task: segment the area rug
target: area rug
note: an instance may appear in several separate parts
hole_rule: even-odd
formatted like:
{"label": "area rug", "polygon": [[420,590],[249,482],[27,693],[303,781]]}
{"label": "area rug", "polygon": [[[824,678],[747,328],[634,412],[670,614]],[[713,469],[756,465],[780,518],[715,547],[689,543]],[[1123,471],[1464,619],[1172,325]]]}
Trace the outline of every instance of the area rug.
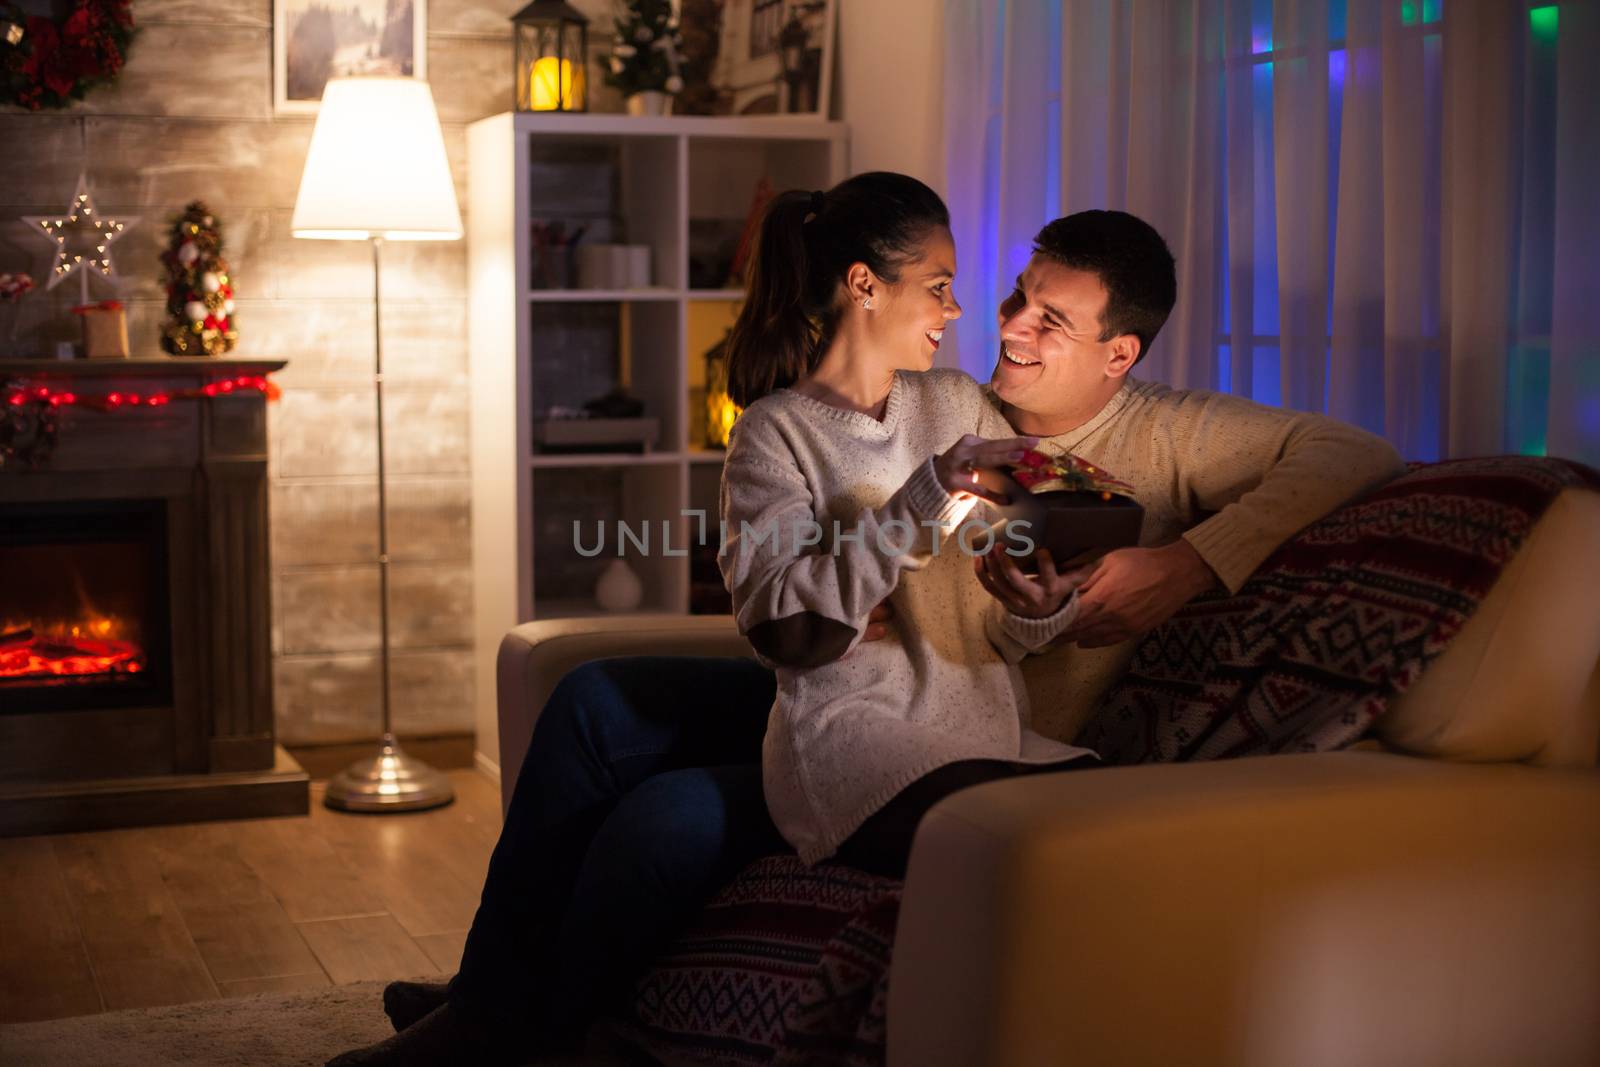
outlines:
{"label": "area rug", "polygon": [[[0,1025],[0,1065],[7,1067],[302,1067],[322,1064],[338,1053],[378,1041],[393,1033],[381,1007],[383,981],[366,981],[295,994],[264,994],[148,1009],[136,1009],[33,1023]],[[528,1067],[634,1067],[642,1059],[597,1027],[582,1057],[552,1056],[533,1061]],[[417,980],[439,980],[434,974]]]}
{"label": "area rug", "polygon": [[367,981],[296,994],[262,994],[149,1009],[135,1009],[33,1023],[0,1026],[0,1062],[10,1067],[164,1067],[168,1065],[203,1065],[219,1067],[295,1067],[324,1063],[339,1052],[372,1043],[393,1033],[382,1011],[382,981]]}

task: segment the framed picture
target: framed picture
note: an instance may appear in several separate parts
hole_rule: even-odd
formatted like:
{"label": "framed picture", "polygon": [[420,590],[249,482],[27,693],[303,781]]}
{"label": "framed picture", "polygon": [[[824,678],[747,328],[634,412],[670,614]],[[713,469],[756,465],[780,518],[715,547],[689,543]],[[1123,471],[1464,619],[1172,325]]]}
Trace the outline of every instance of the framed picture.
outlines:
{"label": "framed picture", "polygon": [[680,97],[681,112],[729,115],[801,115],[828,118],[830,106],[837,0],[683,0],[685,91]]}
{"label": "framed picture", "polygon": [[276,0],[274,10],[274,105],[276,113],[316,113],[326,82],[333,77],[370,75],[426,77],[426,0],[292,0]]}

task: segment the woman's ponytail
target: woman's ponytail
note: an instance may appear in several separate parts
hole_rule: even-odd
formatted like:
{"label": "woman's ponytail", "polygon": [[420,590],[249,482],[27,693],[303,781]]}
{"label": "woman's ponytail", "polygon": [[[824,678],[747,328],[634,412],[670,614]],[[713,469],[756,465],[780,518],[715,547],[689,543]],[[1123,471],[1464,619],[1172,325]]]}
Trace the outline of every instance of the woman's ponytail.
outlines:
{"label": "woman's ponytail", "polygon": [[728,394],[742,408],[772,392],[789,386],[813,371],[838,323],[841,306],[835,306],[845,274],[854,263],[862,263],[887,284],[897,283],[901,266],[913,258],[929,229],[949,227],[948,210],[935,192],[917,179],[891,172],[869,172],[846,179],[825,193],[790,190],[771,201],[760,224],[745,300],[728,342]]}
{"label": "woman's ponytail", "polygon": [[811,370],[818,353],[818,330],[814,320],[806,233],[807,217],[814,213],[813,194],[794,190],[777,195],[769,204],[762,218],[751,264],[746,297],[728,341],[727,358],[728,391],[733,402],[742,408],[775,390],[788,387]]}

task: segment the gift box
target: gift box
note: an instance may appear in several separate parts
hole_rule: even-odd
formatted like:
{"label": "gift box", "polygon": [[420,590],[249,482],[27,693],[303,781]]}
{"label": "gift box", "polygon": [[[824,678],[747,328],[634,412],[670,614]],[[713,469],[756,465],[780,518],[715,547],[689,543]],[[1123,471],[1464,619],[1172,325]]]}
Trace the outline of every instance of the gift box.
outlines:
{"label": "gift box", "polygon": [[[1132,495],[1133,488],[1074,456],[1053,459],[1031,451],[1026,455],[1040,465],[1031,468],[1024,464],[1011,471],[986,469],[975,472],[974,479],[980,486],[1005,500],[1003,504],[991,501],[990,508],[1001,517],[991,528],[1002,545],[1024,546],[1029,540],[1038,548],[1048,549],[1058,568],[1084,565],[1111,550],[1138,545],[1145,512]],[[1017,561],[1026,574],[1036,569],[1031,551]]]}
{"label": "gift box", "polygon": [[101,303],[76,307],[72,311],[81,317],[83,333],[84,357],[92,359],[128,358],[129,348],[125,310],[122,304],[116,301],[106,301]]}

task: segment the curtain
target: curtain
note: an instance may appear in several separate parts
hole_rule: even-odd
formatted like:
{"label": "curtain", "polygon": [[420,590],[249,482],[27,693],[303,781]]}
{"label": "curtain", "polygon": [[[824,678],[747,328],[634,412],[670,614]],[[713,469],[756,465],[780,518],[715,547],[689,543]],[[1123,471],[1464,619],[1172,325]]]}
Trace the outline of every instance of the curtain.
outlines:
{"label": "curtain", "polygon": [[1461,0],[945,0],[945,177],[961,268],[955,287],[967,313],[940,354],[983,380],[998,350],[997,306],[1030,256],[1032,233],[1055,215],[1096,207],[1124,209],[1149,220],[1167,239],[1177,260],[1179,300],[1138,375],[1185,387],[1219,389],[1302,410],[1325,412],[1385,435],[1410,459],[1505,452],[1561,455],[1600,465],[1600,3]]}

